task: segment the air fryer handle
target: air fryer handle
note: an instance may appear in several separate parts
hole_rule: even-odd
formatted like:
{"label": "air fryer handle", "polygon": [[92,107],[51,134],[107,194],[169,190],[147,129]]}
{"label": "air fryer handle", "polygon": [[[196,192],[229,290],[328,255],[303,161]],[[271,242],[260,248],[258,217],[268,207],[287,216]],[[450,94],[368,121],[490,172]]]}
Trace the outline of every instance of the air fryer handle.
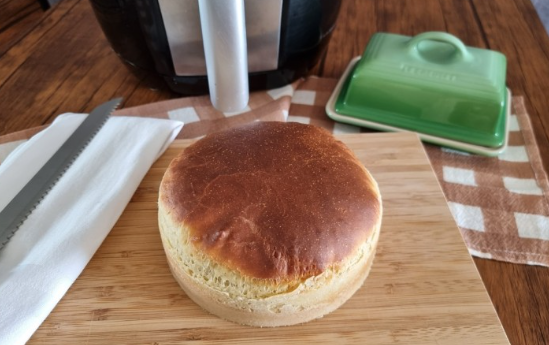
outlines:
{"label": "air fryer handle", "polygon": [[239,111],[246,107],[249,99],[247,50],[244,5],[244,0],[199,0],[199,9],[210,95],[214,107],[223,112],[234,112]]}

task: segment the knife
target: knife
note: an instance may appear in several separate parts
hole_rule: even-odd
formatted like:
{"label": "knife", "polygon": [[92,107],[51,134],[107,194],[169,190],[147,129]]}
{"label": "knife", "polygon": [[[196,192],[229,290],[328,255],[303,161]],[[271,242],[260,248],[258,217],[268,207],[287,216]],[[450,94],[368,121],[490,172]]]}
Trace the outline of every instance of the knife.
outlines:
{"label": "knife", "polygon": [[53,187],[65,172],[76,159],[101,128],[105,124],[113,110],[120,104],[123,98],[116,98],[100,105],[93,110],[54,154],[0,213],[0,250],[4,247],[34,209]]}

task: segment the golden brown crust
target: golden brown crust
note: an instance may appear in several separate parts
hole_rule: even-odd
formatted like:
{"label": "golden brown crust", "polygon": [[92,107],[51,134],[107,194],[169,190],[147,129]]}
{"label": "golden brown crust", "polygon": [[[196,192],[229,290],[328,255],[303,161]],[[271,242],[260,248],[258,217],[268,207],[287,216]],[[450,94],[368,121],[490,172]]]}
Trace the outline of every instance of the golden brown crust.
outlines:
{"label": "golden brown crust", "polygon": [[163,179],[160,194],[160,201],[176,222],[184,224],[189,229],[191,242],[215,261],[246,276],[279,281],[302,279],[319,274],[327,268],[338,264],[354,253],[370,236],[381,216],[380,196],[375,182],[350,150],[326,131],[316,127],[296,123],[258,122],[253,124],[209,135],[186,149],[171,164]]}

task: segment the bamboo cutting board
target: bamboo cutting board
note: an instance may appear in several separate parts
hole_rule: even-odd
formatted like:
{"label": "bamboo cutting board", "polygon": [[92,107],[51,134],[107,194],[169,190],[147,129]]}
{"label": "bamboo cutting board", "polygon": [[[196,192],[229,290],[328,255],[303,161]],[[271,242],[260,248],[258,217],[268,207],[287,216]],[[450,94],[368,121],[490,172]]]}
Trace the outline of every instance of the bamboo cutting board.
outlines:
{"label": "bamboo cutting board", "polygon": [[169,271],[160,240],[157,223],[157,191],[163,174],[172,158],[193,141],[176,141],[156,163],[145,177],[120,219],[81,275],[29,342],[29,344],[137,344],[164,345],[191,342],[198,344],[281,344],[322,343],[451,345],[464,344],[508,344],[505,334],[449,210],[421,144],[415,134],[407,133],[348,134],[340,137],[360,158],[379,183],[383,200],[384,215],[377,255],[371,272],[363,287],[342,307],[321,319],[302,325],[278,328],[253,328],[234,324],[210,315],[192,302],[179,287]]}

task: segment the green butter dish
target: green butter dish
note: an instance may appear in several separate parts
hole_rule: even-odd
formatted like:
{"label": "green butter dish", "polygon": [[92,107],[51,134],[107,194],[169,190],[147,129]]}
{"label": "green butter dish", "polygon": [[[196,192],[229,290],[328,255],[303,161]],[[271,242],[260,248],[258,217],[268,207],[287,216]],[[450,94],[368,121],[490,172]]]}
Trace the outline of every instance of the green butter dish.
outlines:
{"label": "green butter dish", "polygon": [[362,56],[352,60],[326,105],[327,115],[336,121],[387,131],[416,131],[422,140],[436,144],[484,155],[494,156],[502,152],[507,146],[510,93],[506,86],[506,57],[499,52],[465,46],[457,37],[443,32],[425,32],[414,37],[385,33],[378,33],[373,35]]}

